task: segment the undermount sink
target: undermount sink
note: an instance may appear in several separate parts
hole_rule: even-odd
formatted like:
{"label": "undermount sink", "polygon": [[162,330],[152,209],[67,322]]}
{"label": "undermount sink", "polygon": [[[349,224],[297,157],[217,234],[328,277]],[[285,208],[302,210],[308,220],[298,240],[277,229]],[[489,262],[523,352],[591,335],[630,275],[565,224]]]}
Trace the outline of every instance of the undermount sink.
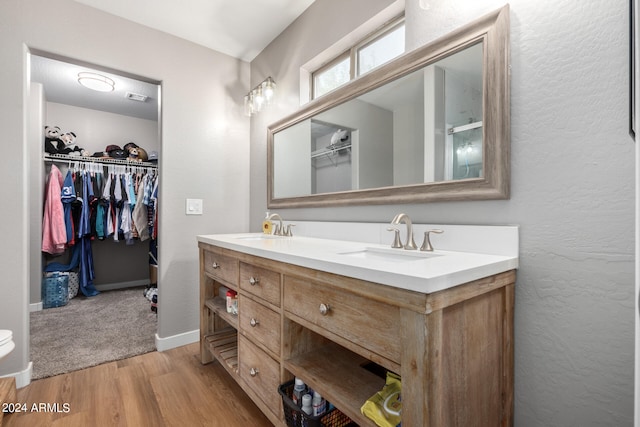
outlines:
{"label": "undermount sink", "polygon": [[340,253],[338,254],[355,258],[378,261],[405,262],[418,261],[422,260],[442,256],[433,252],[413,251],[401,249],[388,249],[368,247],[360,250]]}

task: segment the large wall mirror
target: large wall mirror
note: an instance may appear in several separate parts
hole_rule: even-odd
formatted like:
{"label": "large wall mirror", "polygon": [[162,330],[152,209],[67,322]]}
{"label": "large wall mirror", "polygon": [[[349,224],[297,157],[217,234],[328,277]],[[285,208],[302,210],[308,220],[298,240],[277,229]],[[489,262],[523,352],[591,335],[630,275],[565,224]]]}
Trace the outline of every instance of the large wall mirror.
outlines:
{"label": "large wall mirror", "polygon": [[508,6],[475,21],[429,44],[406,54],[310,103],[294,114],[268,127],[268,208],[426,202],[432,201],[504,199],[509,197],[510,168],[509,10]]}

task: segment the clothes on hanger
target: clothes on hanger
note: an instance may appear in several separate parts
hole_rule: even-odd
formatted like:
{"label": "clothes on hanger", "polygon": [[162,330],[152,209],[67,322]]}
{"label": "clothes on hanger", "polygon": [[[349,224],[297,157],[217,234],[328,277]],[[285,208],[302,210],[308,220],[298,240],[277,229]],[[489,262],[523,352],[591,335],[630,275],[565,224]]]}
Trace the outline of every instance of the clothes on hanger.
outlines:
{"label": "clothes on hanger", "polygon": [[86,297],[99,294],[93,283],[95,277],[91,241],[95,239],[103,240],[111,237],[116,242],[124,240],[125,244],[133,244],[137,238],[142,241],[157,236],[154,225],[157,221],[157,194],[158,176],[154,168],[90,164],[79,164],[75,162],[69,168],[64,179],[57,165],[52,165],[47,187],[43,225],[43,251],[55,255],[63,253],[66,248],[72,248],[72,262],[68,266],[57,263],[45,267],[45,271],[63,267],[70,269],[79,268],[80,289]]}
{"label": "clothes on hanger", "polygon": [[63,181],[61,171],[53,164],[48,177],[46,188],[46,196],[44,206],[42,245],[42,251],[48,253],[56,255],[64,252],[67,242],[64,218],[64,208],[60,196],[62,189]]}

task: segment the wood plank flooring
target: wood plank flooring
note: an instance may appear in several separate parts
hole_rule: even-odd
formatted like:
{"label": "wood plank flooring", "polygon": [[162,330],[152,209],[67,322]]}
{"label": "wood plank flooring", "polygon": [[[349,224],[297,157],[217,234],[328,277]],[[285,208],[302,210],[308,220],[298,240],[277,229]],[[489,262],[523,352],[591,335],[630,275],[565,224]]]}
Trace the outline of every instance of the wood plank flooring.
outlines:
{"label": "wood plank flooring", "polygon": [[[216,362],[203,366],[199,360],[199,343],[195,343],[163,352],[154,352],[119,361],[112,362],[63,375],[37,380],[17,392],[17,403],[26,405],[27,412],[18,412],[5,415],[3,427],[33,426],[71,427],[75,426],[188,427],[192,426],[249,427],[273,426],[269,421],[221,366]],[[46,409],[41,412],[33,411],[35,403],[37,408]],[[48,408],[40,404],[49,404]]]}

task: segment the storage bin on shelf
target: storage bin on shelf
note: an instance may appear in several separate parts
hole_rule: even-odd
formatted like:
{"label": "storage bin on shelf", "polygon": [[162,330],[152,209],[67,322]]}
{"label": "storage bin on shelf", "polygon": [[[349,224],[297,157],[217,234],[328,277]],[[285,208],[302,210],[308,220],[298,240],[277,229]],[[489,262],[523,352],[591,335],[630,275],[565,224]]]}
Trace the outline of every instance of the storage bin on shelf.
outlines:
{"label": "storage bin on shelf", "polygon": [[[300,407],[295,404],[292,399],[292,393],[294,386],[294,380],[291,380],[279,386],[279,392],[282,398],[283,404],[283,409],[285,421],[288,427],[347,427],[356,426],[351,419],[335,408],[329,410],[324,414],[317,416],[311,416],[302,411]],[[327,407],[330,405],[327,401]]]}

